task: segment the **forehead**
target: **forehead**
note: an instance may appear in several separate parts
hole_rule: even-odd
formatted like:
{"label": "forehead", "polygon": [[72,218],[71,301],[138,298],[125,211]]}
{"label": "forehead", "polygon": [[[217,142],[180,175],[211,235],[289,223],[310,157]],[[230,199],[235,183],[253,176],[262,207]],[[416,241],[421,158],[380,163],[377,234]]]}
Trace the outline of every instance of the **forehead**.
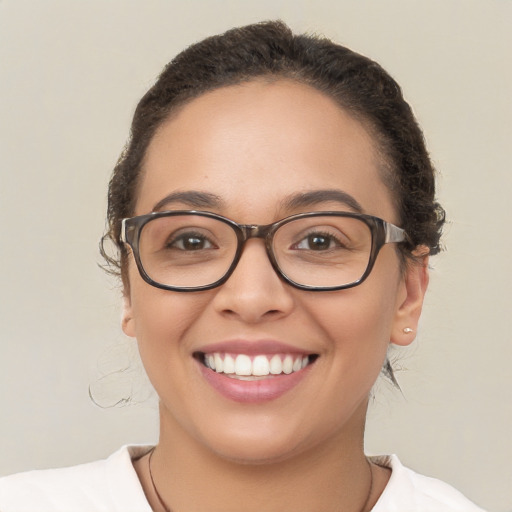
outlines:
{"label": "forehead", "polygon": [[[394,212],[389,193],[381,178],[380,161],[373,139],[363,125],[338,106],[331,98],[309,86],[290,81],[258,81],[218,89],[198,97],[175,112],[157,131],[147,150],[136,208],[136,214],[147,213],[165,196],[175,191],[195,190],[218,195],[226,206],[225,215],[259,216],[249,222],[264,222],[282,213],[278,211],[284,197],[313,190],[338,189],[355,197],[366,212],[393,220]],[[260,218],[263,210],[267,213],[267,220]],[[242,222],[247,218],[236,218]]]}

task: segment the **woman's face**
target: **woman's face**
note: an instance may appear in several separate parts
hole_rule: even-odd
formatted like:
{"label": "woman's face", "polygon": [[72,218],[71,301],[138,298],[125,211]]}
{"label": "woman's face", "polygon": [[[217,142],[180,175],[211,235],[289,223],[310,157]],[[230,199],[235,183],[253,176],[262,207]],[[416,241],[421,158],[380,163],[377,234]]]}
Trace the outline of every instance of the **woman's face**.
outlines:
{"label": "woman's face", "polygon": [[[293,288],[278,277],[269,262],[262,239],[249,239],[237,268],[224,285],[208,291],[182,293],[160,290],[143,282],[131,257],[129,263],[129,288],[123,319],[125,333],[137,338],[143,363],[161,400],[162,431],[184,436],[227,459],[257,462],[281,460],[312,449],[362,437],[368,394],[382,367],[390,340],[403,345],[412,341],[412,335],[402,333],[405,327],[415,328],[426,283],[425,270],[415,265],[402,272],[394,245],[383,246],[370,277],[357,287],[340,291],[310,292]],[[390,192],[381,180],[380,162],[368,132],[329,98],[307,86],[284,80],[275,82],[255,81],[210,92],[188,103],[159,128],[147,151],[136,206],[136,216],[159,210],[196,209],[212,211],[243,224],[268,224],[295,213],[327,210],[354,211],[350,204],[322,191],[306,201],[290,201],[305,193],[330,190],[344,193],[358,202],[363,212],[397,223],[397,215]],[[256,381],[238,380],[208,369],[196,355],[215,353],[270,358],[314,355],[313,362],[298,372]],[[192,190],[208,196],[191,195]]]}

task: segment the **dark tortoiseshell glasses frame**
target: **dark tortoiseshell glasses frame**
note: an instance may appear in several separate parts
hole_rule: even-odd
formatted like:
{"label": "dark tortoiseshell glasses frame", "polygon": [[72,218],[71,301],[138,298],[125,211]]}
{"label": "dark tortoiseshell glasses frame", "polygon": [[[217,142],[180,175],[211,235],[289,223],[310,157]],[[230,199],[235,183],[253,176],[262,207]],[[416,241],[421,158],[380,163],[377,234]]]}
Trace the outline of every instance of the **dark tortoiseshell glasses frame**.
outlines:
{"label": "dark tortoiseshell glasses frame", "polygon": [[[325,211],[302,213],[290,216],[271,224],[263,225],[239,224],[225,217],[211,212],[190,210],[169,211],[155,212],[122,220],[121,235],[121,241],[127,244],[131,247],[138,270],[143,280],[155,287],[166,290],[182,292],[189,292],[213,289],[226,282],[235,269],[241,257],[244,245],[247,240],[254,238],[260,238],[264,241],[268,257],[275,271],[285,282],[298,289],[312,291],[331,291],[347,289],[361,284],[369,275],[374,265],[380,249],[386,244],[403,242],[407,240],[407,236],[404,230],[375,216],[351,212]],[[237,241],[237,247],[231,263],[224,274],[216,281],[199,286],[183,287],[169,285],[155,281],[146,271],[140,256],[139,246],[142,230],[149,223],[156,219],[174,216],[194,216],[210,218],[228,225],[234,231]],[[278,229],[291,222],[315,217],[342,217],[356,219],[363,223],[368,227],[371,234],[371,245],[366,268],[359,278],[348,283],[338,284],[330,286],[314,286],[302,284],[291,279],[280,267],[275,256],[273,246],[273,238]]]}

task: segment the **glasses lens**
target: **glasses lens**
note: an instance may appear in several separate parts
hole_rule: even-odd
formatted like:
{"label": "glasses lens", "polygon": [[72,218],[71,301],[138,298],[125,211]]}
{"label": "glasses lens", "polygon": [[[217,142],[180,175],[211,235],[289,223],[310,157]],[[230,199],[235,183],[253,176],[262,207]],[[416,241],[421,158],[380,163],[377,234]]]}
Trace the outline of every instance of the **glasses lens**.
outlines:
{"label": "glasses lens", "polygon": [[369,226],[362,220],[349,217],[325,216],[313,216],[292,221],[285,224],[278,229],[274,236],[273,248],[277,264],[283,273],[294,282],[303,285],[315,287],[333,287],[351,284],[359,280],[367,269],[370,257],[372,244],[372,235]]}
{"label": "glasses lens", "polygon": [[217,219],[195,215],[177,215],[151,219],[142,229],[139,241],[139,253],[141,262],[145,271],[150,278],[160,284],[180,288],[197,287],[209,285],[222,278],[232,263],[236,253],[237,245],[237,239],[235,231],[227,224]]}

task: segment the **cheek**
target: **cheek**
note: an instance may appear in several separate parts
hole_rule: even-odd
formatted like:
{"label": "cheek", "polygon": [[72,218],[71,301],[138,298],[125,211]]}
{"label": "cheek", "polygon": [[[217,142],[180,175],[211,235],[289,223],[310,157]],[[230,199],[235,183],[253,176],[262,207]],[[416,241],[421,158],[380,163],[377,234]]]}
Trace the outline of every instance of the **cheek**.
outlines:
{"label": "cheek", "polygon": [[207,294],[195,297],[193,293],[177,293],[157,289],[143,282],[132,287],[131,292],[135,334],[141,359],[149,379],[163,403],[173,405],[174,414],[179,416],[195,398],[190,395],[192,389],[189,385],[194,363],[191,354],[191,347],[188,334],[208,301]]}
{"label": "cheek", "polygon": [[330,341],[329,350],[335,363],[333,370],[342,374],[352,374],[357,373],[363,378],[375,381],[378,376],[387,353],[393,328],[400,280],[398,273],[380,279],[375,274],[375,279],[369,278],[358,287],[320,296],[313,301],[309,309],[317,324],[321,326],[325,335]]}
{"label": "cheek", "polygon": [[202,312],[210,300],[208,293],[181,293],[158,289],[144,282],[132,267],[130,273],[130,299],[129,304],[131,320],[131,333],[137,340],[141,357],[147,372],[152,382],[160,374],[165,375],[169,370],[180,371],[177,363],[189,354],[189,348],[186,342],[188,331]]}
{"label": "cheek", "polygon": [[364,293],[364,284],[357,288],[341,291],[342,295],[335,299],[326,297],[316,302],[314,306],[314,314],[329,336],[334,342],[333,347],[335,350],[340,343],[355,344],[362,348],[367,345],[377,344],[381,342],[389,342],[394,313],[394,298],[386,294],[375,293],[375,289],[370,293]]}

